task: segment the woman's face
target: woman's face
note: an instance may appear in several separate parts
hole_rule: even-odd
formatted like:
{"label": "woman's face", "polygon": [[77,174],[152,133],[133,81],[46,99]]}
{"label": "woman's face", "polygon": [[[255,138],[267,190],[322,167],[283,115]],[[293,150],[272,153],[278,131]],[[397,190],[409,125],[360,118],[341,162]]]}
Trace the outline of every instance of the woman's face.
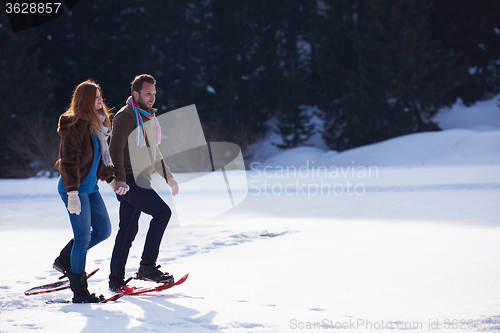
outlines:
{"label": "woman's face", "polygon": [[95,104],[95,106],[96,110],[100,110],[102,107],[102,101],[103,101],[100,90],[98,88],[96,91]]}

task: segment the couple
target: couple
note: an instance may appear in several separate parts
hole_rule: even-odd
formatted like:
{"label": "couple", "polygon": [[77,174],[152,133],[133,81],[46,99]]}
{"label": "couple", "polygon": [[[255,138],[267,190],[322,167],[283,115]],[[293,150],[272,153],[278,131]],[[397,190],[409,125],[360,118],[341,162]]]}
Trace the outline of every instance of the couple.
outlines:
{"label": "couple", "polygon": [[[75,89],[69,109],[60,116],[57,132],[61,137],[59,152],[59,158],[55,165],[61,175],[58,184],[59,193],[68,211],[74,237],[63,249],[52,266],[69,277],[74,303],[89,303],[98,302],[99,298],[89,292],[85,271],[86,255],[88,250],[109,237],[111,233],[111,223],[97,184],[98,179],[106,181],[116,194],[120,203],[119,214],[119,227],[111,259],[109,282],[110,290],[119,291],[125,284],[125,267],[130,248],[138,230],[138,222],[141,211],[152,216],[145,242],[137,277],[161,283],[173,283],[173,278],[170,274],[161,272],[156,265],[161,240],[172,213],[169,207],[150,186],[153,163],[140,173],[138,179],[134,179],[128,144],[128,136],[137,128],[137,145],[146,149],[152,148],[152,154],[160,153],[158,147],[161,140],[161,129],[153,108],[156,93],[155,80],[151,75],[143,74],[136,77],[131,84],[131,94],[126,104],[114,117],[112,129],[108,111],[102,96],[102,91],[99,85],[90,80],[81,83]],[[171,187],[173,196],[179,192],[178,185],[168,167],[161,158],[162,169],[160,173]],[[145,134],[145,126],[155,131],[154,136],[155,140],[149,140],[152,136]],[[108,139],[111,135],[111,140],[108,148]],[[136,185],[139,179],[141,186]]]}

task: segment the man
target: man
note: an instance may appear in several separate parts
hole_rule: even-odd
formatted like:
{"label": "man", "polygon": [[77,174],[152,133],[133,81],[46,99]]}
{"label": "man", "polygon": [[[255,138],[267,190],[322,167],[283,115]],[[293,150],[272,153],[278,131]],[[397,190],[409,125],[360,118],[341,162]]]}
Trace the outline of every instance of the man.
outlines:
{"label": "man", "polygon": [[[158,146],[161,141],[161,127],[155,115],[157,110],[153,108],[156,92],[156,81],[151,75],[143,74],[136,77],[131,84],[132,95],[127,99],[127,104],[118,111],[113,119],[111,140],[109,148],[111,157],[113,161],[116,180],[116,193],[128,187],[131,189],[123,195],[117,196],[120,203],[119,214],[120,221],[110,264],[111,270],[109,281],[110,290],[119,291],[125,284],[125,267],[132,243],[138,231],[138,222],[142,211],[152,217],[145,241],[139,269],[136,275],[139,279],[154,281],[160,283],[173,283],[173,278],[170,274],[161,272],[156,264],[162,238],[172,213],[169,207],[151,187],[150,182],[153,169],[165,178],[174,196],[179,192],[178,185],[168,167],[161,156]],[[129,144],[129,135],[133,133],[134,142]],[[160,163],[155,163],[160,156]]]}

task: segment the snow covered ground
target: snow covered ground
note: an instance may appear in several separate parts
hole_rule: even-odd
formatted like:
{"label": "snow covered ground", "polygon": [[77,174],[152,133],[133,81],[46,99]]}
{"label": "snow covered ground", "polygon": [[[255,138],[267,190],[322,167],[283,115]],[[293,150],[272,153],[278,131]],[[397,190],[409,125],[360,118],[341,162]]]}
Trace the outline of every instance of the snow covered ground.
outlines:
{"label": "snow covered ground", "polygon": [[[313,148],[297,148],[253,164],[247,174],[249,194],[237,208],[204,222],[181,228],[175,215],[162,242],[159,264],[175,276],[191,274],[184,284],[157,295],[126,297],[111,304],[45,304],[47,300],[71,299],[71,291],[35,296],[23,296],[29,287],[55,281],[59,275],[50,265],[72,234],[65,209],[56,191],[57,179],[0,180],[0,332],[257,332],[329,331],[335,329],[352,332],[405,330],[450,332],[500,330],[500,152],[500,110],[496,105],[498,98],[466,108],[459,103],[435,117],[445,131],[410,135],[340,153]],[[99,184],[113,224],[113,235],[88,253],[87,270],[101,269],[89,282],[91,292],[107,294],[110,255],[118,223],[118,202],[106,184]],[[144,216],[127,265],[127,274],[132,275],[137,270],[149,218]],[[202,192],[199,197],[209,203],[217,193]],[[166,190],[160,190],[166,202],[173,203]]]}

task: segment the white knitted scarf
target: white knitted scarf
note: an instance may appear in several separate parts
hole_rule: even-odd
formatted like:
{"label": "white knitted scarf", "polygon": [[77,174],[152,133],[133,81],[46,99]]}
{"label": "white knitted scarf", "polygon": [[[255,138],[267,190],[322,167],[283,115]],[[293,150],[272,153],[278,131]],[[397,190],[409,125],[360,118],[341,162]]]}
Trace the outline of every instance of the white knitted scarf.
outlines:
{"label": "white knitted scarf", "polygon": [[103,111],[99,109],[99,114],[101,122],[102,123],[96,135],[100,143],[100,145],[102,156],[103,161],[106,166],[113,166],[112,160],[109,152],[108,139],[111,134],[111,130],[104,121],[106,117]]}

